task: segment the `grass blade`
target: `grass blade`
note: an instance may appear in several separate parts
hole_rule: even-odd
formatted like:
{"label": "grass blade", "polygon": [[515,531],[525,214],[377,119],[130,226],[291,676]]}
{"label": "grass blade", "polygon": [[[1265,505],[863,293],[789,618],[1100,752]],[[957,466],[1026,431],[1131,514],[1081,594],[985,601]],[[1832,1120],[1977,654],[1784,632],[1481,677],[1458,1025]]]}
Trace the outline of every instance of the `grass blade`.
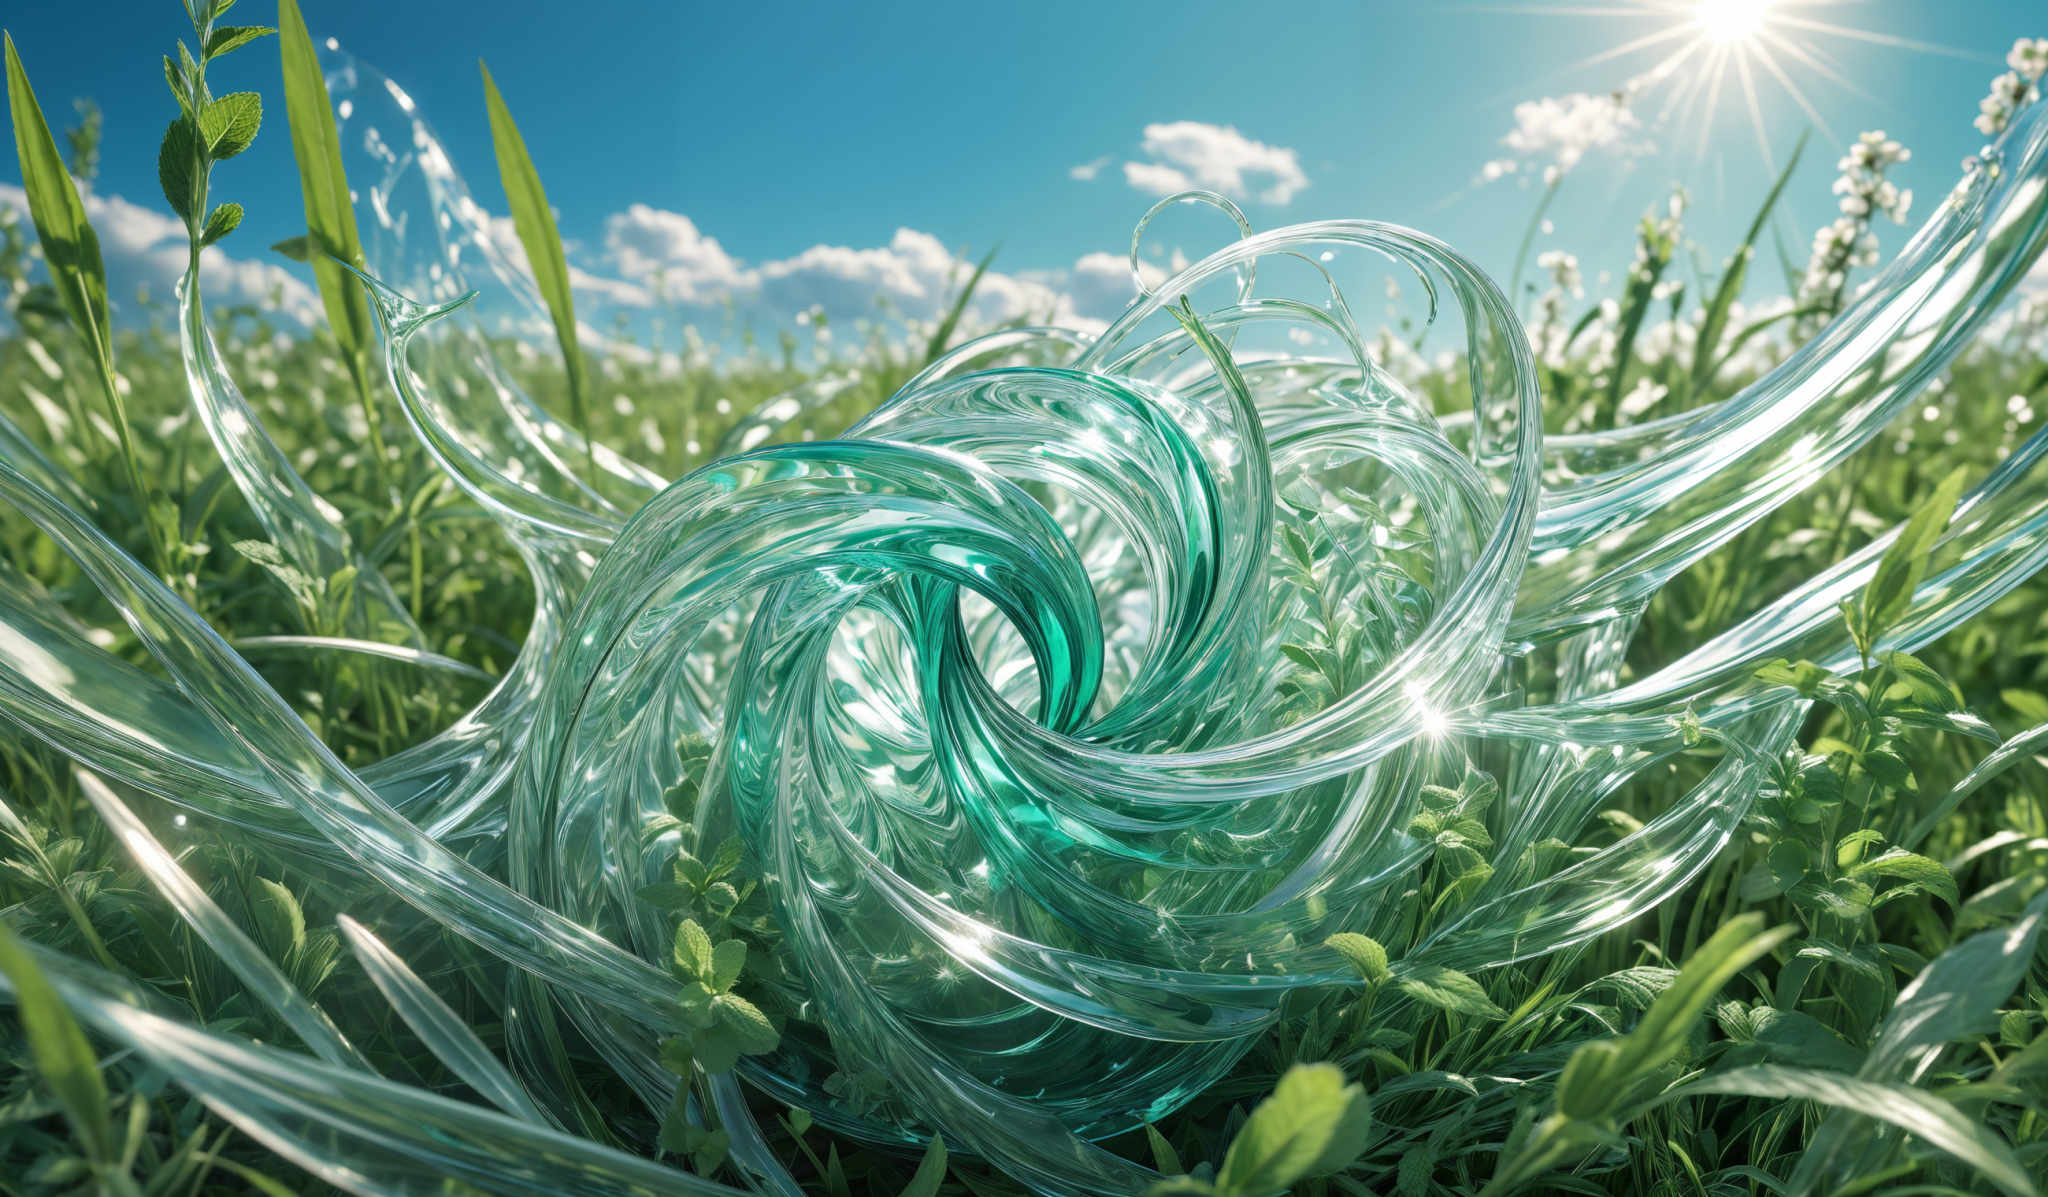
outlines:
{"label": "grass blade", "polygon": [[10,35],[5,37],[7,88],[15,141],[32,220],[41,241],[49,271],[75,328],[95,357],[111,371],[113,357],[104,268],[98,240],[88,220],[85,209],[36,98]]}
{"label": "grass blade", "polygon": [[365,264],[341,156],[338,129],[318,57],[296,0],[279,0],[279,40],[288,122],[301,181],[308,235],[314,253],[309,254],[329,326],[354,385],[361,397],[369,394],[369,350],[373,335],[371,316],[365,296],[334,259],[359,268]]}
{"label": "grass blade", "polygon": [[976,289],[1000,248],[996,246],[983,256],[928,342],[924,363],[928,366],[944,352],[956,329]]}
{"label": "grass blade", "polygon": [[1880,639],[1910,606],[1937,543],[1951,521],[1965,482],[1966,469],[1958,466],[1938,484],[1933,494],[1916,509],[1880,560],[1855,609],[1854,629],[1861,648],[1867,653],[1875,649]]}
{"label": "grass blade", "polygon": [[80,1028],[27,951],[4,923],[0,923],[0,971],[12,986],[20,1018],[43,1081],[57,1099],[93,1162],[106,1163],[115,1159],[107,1093],[95,1054]]}
{"label": "grass blade", "polygon": [[1808,1100],[1881,1120],[1901,1129],[1976,1169],[1983,1177],[2013,1197],[2038,1197],[2039,1190],[2008,1146],[1984,1126],[1963,1114],[1952,1104],[1927,1091],[1910,1086],[1875,1082],[1819,1070],[1767,1065],[1758,1065],[1700,1079],[1667,1092],[1659,1102],[1709,1094],[1785,1100]]}
{"label": "grass blade", "polygon": [[557,227],[540,178],[521,135],[486,65],[479,61],[497,165],[517,232],[538,288],[550,312],[564,360],[572,416],[582,437],[595,475],[594,445],[590,443],[587,410],[587,380],[578,338],[568,270]]}
{"label": "grass blade", "polygon": [[1808,135],[1802,134],[1785,167],[1780,173],[1755,216],[1707,306],[1695,345],[1691,384],[1695,393],[1711,380],[1716,367],[1715,352],[1725,332],[1730,308],[1743,289],[1749,266],[1755,255],[1755,244],[1802,155]]}

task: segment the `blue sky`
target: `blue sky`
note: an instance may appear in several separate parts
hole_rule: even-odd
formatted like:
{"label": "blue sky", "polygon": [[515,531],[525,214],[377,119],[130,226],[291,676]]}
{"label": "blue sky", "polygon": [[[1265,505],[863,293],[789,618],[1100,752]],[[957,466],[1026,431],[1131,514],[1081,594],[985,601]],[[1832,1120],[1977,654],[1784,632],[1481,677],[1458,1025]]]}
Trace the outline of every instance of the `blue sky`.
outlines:
{"label": "blue sky", "polygon": [[[592,275],[644,283],[653,262],[694,281],[700,300],[728,293],[775,321],[811,303],[845,304],[865,286],[929,293],[950,252],[1002,245],[996,267],[1013,286],[990,303],[1070,295],[1069,312],[1101,316],[1124,284],[1095,253],[1123,254],[1133,222],[1175,175],[1237,189],[1257,226],[1353,215],[1410,224],[1447,240],[1504,275],[1560,137],[1585,126],[1524,128],[1524,150],[1506,145],[1521,102],[1617,89],[1691,38],[1692,4],[1585,0],[1545,4],[1385,3],[1246,5],[1079,3],[1016,5],[770,6],[421,0],[402,5],[303,0],[309,24],[401,83],[438,130],[481,203],[502,211],[475,63],[486,58],[519,121],[569,237]],[[1915,152],[1892,176],[1921,196],[1914,220],[1954,181],[1959,160],[1984,141],[1969,122],[2015,36],[2048,34],[2039,0],[1778,2],[1767,26],[1810,47],[1856,90],[1782,51],[1776,57],[1838,138],[1881,127]],[[1733,74],[1707,128],[1660,113],[1678,78],[1635,96],[1619,134],[1587,148],[1565,181],[1543,246],[1578,251],[1589,278],[1625,262],[1633,220],[1680,180],[1694,196],[1688,231],[1717,263],[1747,222],[1770,177]],[[127,0],[114,5],[19,5],[5,17],[53,121],[82,95],[100,102],[107,120],[99,196],[160,213],[154,148],[171,110],[156,61],[185,28],[174,0]],[[216,88],[263,91],[272,116],[252,152],[219,168],[217,189],[250,213],[226,247],[251,283],[268,276],[262,246],[298,231],[300,208],[272,41],[217,65]],[[1779,226],[1789,252],[1803,259],[1812,230],[1834,213],[1828,186],[1839,149],[1818,132]],[[1758,93],[1767,140],[1781,156],[1812,120],[1759,66]],[[1808,20],[1949,48],[1921,52],[1791,24]],[[1210,226],[1189,222],[1160,244],[1198,256]],[[1587,64],[1600,52],[1664,30],[1680,30],[1655,47]],[[274,21],[269,0],[243,0],[232,20]],[[1482,183],[1483,164],[1511,159],[1522,169]],[[1533,113],[1539,127],[1575,110],[1567,103]],[[9,153],[0,178],[20,178]]]}

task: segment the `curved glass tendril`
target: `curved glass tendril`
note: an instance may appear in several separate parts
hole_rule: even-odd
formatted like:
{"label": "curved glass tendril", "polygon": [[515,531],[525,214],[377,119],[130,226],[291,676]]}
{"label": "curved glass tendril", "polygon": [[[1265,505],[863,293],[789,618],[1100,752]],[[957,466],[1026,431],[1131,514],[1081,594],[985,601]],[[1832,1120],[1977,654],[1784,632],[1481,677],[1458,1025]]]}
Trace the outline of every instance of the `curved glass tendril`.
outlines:
{"label": "curved glass tendril", "polygon": [[[762,999],[784,1022],[780,1048],[689,1085],[689,1109],[726,1129],[754,1187],[796,1193],[751,1121],[749,1085],[868,1141],[909,1144],[934,1132],[1047,1193],[1132,1193],[1152,1175],[1093,1143],[1168,1113],[1226,1073],[1299,991],[1351,981],[1325,937],[1362,931],[1394,948],[1394,968],[1484,969],[1576,946],[1672,895],[1720,850],[1806,711],[1796,694],[1752,680],[1770,657],[1854,661],[1835,608],[1868,579],[1890,535],[1626,686],[1617,674],[1639,612],[1666,581],[1800,492],[1887,426],[1974,335],[2048,239],[2048,117],[2038,104],[1983,155],[1890,268],[1808,346],[1724,403],[1607,432],[1545,437],[1527,334],[1500,289],[1455,249],[1413,230],[1340,219],[1257,232],[1220,196],[1171,197],[1222,208],[1242,236],[1156,285],[1100,332],[1010,328],[951,350],[834,441],[775,443],[851,385],[845,374],[816,378],[737,422],[704,467],[671,482],[604,450],[588,483],[581,440],[515,387],[480,326],[457,314],[472,281],[538,303],[403,90],[339,53],[329,61],[363,202],[389,378],[421,446],[520,552],[536,597],[523,651],[476,708],[418,748],[351,771],[226,640],[94,527],[89,497],[9,428],[0,493],[72,556],[162,667],[145,674],[97,647],[47,594],[0,573],[0,713],[121,788],[156,796],[366,895],[385,891],[512,967],[502,1062],[370,927],[345,922],[347,944],[423,1042],[495,1110],[394,1086],[232,925],[106,785],[88,791],[147,877],[303,1041],[266,1047],[177,1023],[92,965],[41,952],[57,986],[88,1022],[157,1063],[252,1135],[355,1192],[426,1193],[449,1174],[492,1192],[652,1193],[722,1189],[604,1145],[555,1065],[565,1033],[587,1042],[658,1112],[675,1091],[656,1044],[678,1028],[670,916],[640,897],[676,856],[740,838],[779,929]],[[2048,478],[2039,434],[1970,490],[1890,647],[1922,645],[2008,591],[2048,559]],[[362,560],[337,516],[299,477],[226,373],[189,276],[180,298],[190,395],[232,478],[287,559],[316,577]],[[1491,873],[1455,919],[1415,936],[1401,904],[1423,848],[1407,833],[1425,786],[1483,759],[1500,784]],[[1375,360],[1344,299],[1360,268],[1391,262],[1422,280],[1432,309],[1460,322],[1464,393],[1454,405],[1413,393]],[[1684,715],[1732,746],[1686,798],[1619,843],[1580,848],[1601,798],[1679,751]],[[248,652],[365,652],[448,670],[373,568],[334,639],[263,638]],[[1346,630],[1339,661],[1299,649],[1336,622]],[[689,823],[670,817],[667,795],[686,781],[698,794]],[[1326,678],[1320,693],[1300,684],[1301,655]]]}

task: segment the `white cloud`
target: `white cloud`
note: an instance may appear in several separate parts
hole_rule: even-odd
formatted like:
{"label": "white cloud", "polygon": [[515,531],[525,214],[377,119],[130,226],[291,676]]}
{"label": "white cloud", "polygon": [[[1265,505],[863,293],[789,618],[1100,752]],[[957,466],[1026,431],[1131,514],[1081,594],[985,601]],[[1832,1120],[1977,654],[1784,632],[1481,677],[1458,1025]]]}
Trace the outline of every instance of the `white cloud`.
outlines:
{"label": "white cloud", "polygon": [[[109,281],[109,301],[116,309],[140,287],[147,287],[155,299],[168,302],[186,265],[188,254],[186,233],[182,222],[167,214],[129,202],[118,195],[102,196],[88,190],[81,192],[88,216],[98,238]],[[201,259],[201,287],[208,300],[218,304],[251,304],[300,326],[309,326],[319,319],[319,301],[312,287],[279,263],[230,256],[218,245],[203,252]],[[25,191],[17,185],[0,183],[0,205],[16,210],[26,226],[29,214]]]}
{"label": "white cloud", "polygon": [[[751,263],[733,257],[684,214],[636,204],[606,220],[604,269],[617,275],[610,278],[572,268],[572,283],[580,291],[622,306],[641,308],[670,303],[689,308],[709,308],[729,301],[781,323],[818,308],[835,323],[879,315],[877,299],[885,300],[894,319],[929,322],[940,318],[974,266],[930,233],[900,227],[885,245],[861,247],[820,243],[783,258]],[[993,269],[980,280],[963,323],[974,329],[1020,319],[1090,324],[1062,288],[1067,271],[1007,273]]]}
{"label": "white cloud", "polygon": [[[1599,151],[1628,155],[1649,151],[1649,142],[1639,139],[1641,125],[1628,106],[1625,93],[1588,94],[1572,93],[1522,102],[1514,108],[1515,126],[1500,142],[1524,158],[1565,170],[1573,169],[1588,153]],[[1506,162],[1488,163],[1489,179],[1514,169]]]}
{"label": "white cloud", "polygon": [[[874,314],[876,297],[884,297],[897,315],[926,322],[940,316],[973,267],[931,234],[899,227],[886,247],[860,248],[819,244],[788,258],[766,262],[758,268],[758,299],[769,312],[794,314],[816,305],[836,319]],[[984,327],[1016,319],[1068,321],[1075,316],[1070,299],[1044,282],[992,270],[981,278],[967,312],[970,324]]]}
{"label": "white cloud", "polygon": [[1126,181],[1133,188],[1149,194],[1163,196],[1194,189],[1194,181],[1181,171],[1173,167],[1158,164],[1132,161],[1124,163],[1123,170]]}
{"label": "white cloud", "polygon": [[1100,171],[1114,161],[1114,156],[1106,155],[1093,160],[1071,167],[1068,172],[1070,178],[1082,181],[1092,181],[1097,177]]}
{"label": "white cloud", "polygon": [[[1138,296],[1128,256],[1104,252],[1095,252],[1080,257],[1060,281],[1077,312],[1088,318],[1110,320]],[[1166,271],[1153,263],[1140,262],[1147,286],[1157,287],[1167,277]]]}
{"label": "white cloud", "polygon": [[1126,162],[1125,179],[1135,188],[1161,195],[1187,187],[1187,180],[1235,199],[1255,198],[1264,203],[1284,205],[1310,184],[1296,150],[1252,140],[1234,128],[1193,121],[1179,121],[1145,126],[1142,149],[1154,162]]}
{"label": "white cloud", "polygon": [[704,236],[687,216],[637,203],[607,218],[604,243],[622,275],[651,287],[658,284],[668,297],[686,303],[696,303],[751,286],[753,280],[740,264],[726,253],[715,238]]}

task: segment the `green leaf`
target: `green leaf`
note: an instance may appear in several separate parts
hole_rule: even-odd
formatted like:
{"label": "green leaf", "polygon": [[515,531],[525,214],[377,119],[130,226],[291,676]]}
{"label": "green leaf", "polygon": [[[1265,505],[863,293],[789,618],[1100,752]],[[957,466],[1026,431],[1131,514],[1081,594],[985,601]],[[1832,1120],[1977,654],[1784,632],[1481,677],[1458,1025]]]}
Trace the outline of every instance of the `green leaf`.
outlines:
{"label": "green leaf", "polygon": [[1940,954],[1900,991],[1859,1073],[1873,1079],[1887,1079],[1899,1073],[1918,1052],[1986,1031],[1994,1022],[1998,1009],[2025,977],[2048,914],[2048,893],[2032,902],[2023,917],[2011,927],[1978,932]]}
{"label": "green leaf", "polygon": [[499,172],[520,242],[524,248],[538,289],[550,312],[567,373],[572,416],[588,441],[587,380],[578,338],[568,268],[555,222],[542,183],[521,135],[486,66],[479,61]]}
{"label": "green leaf", "polygon": [[1947,868],[1932,859],[1898,848],[1894,848],[1852,867],[1849,874],[1860,879],[1874,876],[1903,881],[1919,886],[1942,897],[1952,908],[1961,905],[1955,881]]}
{"label": "green leaf", "polygon": [[53,283],[61,296],[67,315],[92,354],[110,369],[113,358],[104,269],[99,243],[19,59],[11,35],[4,37],[9,104],[17,153],[31,215]]}
{"label": "green leaf", "polygon": [[674,957],[679,967],[693,978],[706,983],[715,975],[714,949],[708,934],[694,919],[685,919],[678,927],[674,942]]}
{"label": "green leaf", "polygon": [[214,244],[238,227],[243,217],[243,210],[240,204],[229,202],[217,206],[208,217],[202,234],[201,245],[207,246]]}
{"label": "green leaf", "polygon": [[274,945],[280,945],[295,953],[303,949],[306,939],[306,926],[302,908],[298,898],[282,884],[270,879],[259,877],[256,881],[262,892],[254,907],[264,926],[266,937]]}
{"label": "green leaf", "polygon": [[[1911,1086],[1881,1083],[1818,1070],[1759,1065],[1704,1078],[1673,1089],[1659,1098],[1659,1104],[1687,1097],[1711,1094],[1812,1101],[1889,1123],[1976,1169],[1986,1179],[2014,1197],[2038,1197],[2039,1191],[2009,1147],[1986,1127],[1936,1095]],[[1818,1171],[1818,1157],[1808,1155],[1790,1186],[1795,1192],[1810,1189],[1817,1176],[1806,1177],[1809,1170]]]}
{"label": "green leaf", "polygon": [[1591,1120],[1608,1116],[1624,1098],[1627,1085],[1639,1075],[1632,1071],[1625,1042],[1619,1039],[1600,1039],[1585,1043],[1573,1051],[1560,1076],[1556,1091],[1556,1105],[1559,1113],[1572,1119]]}
{"label": "green leaf", "polygon": [[271,250],[294,261],[305,263],[314,262],[312,242],[308,236],[302,235],[281,240],[272,244]]}
{"label": "green leaf", "polygon": [[1465,973],[1431,964],[1404,965],[1397,977],[1397,987],[1404,993],[1418,1001],[1435,1008],[1481,1018],[1502,1019],[1507,1014],[1490,999],[1478,982]]}
{"label": "green leaf", "polygon": [[1388,979],[1391,974],[1385,949],[1377,941],[1360,934],[1339,932],[1325,939],[1325,945],[1341,954],[1367,983],[1377,985]]}
{"label": "green leaf", "polygon": [[729,1037],[718,1034],[715,1030],[699,1030],[693,1038],[692,1045],[695,1063],[711,1075],[729,1071],[736,1063],[741,1052],[737,1043]]}
{"label": "green leaf", "polygon": [[189,118],[191,114],[190,88],[181,66],[166,55],[163,58],[164,76],[167,87],[180,107],[182,113]]}
{"label": "green leaf", "polygon": [[279,39],[287,114],[303,195],[309,253],[329,329],[359,394],[367,394],[371,378],[367,352],[374,335],[368,303],[362,291],[333,258],[359,268],[364,265],[351,198],[342,162],[337,124],[317,54],[295,0],[279,0]]}
{"label": "green leaf", "polygon": [[902,1191],[902,1197],[936,1197],[947,1171],[947,1153],[942,1136],[935,1136],[929,1146],[909,1184]]}
{"label": "green leaf", "polygon": [[115,1159],[113,1134],[108,1111],[108,1097],[97,1060],[83,1032],[23,945],[4,923],[0,923],[0,971],[12,986],[18,1013],[42,1080],[56,1098],[91,1160],[102,1163]]}
{"label": "green leaf", "polygon": [[1291,1066],[1278,1082],[1273,1094],[1255,1109],[1233,1141],[1217,1179],[1216,1191],[1236,1197],[1262,1197],[1288,1189],[1298,1180],[1339,1171],[1354,1161],[1367,1145],[1372,1123],[1369,1100],[1362,1086],[1346,1082],[1342,1071],[1330,1063]]}
{"label": "green leaf", "polygon": [[1733,919],[1693,952],[1669,987],[1651,1005],[1638,1025],[1625,1037],[1627,1074],[1634,1077],[1662,1066],[1682,1050],[1691,1031],[1715,995],[1744,968],[1765,955],[1794,932],[1789,925],[1765,931],[1763,916],[1751,913]]}
{"label": "green leaf", "polygon": [[747,947],[741,940],[729,939],[718,943],[713,952],[713,977],[706,982],[715,990],[722,992],[730,989],[743,970],[747,957]]}
{"label": "green leaf", "polygon": [[733,994],[722,994],[714,1003],[717,1028],[724,1030],[744,1054],[758,1054],[773,1051],[779,1042],[780,1036],[769,1019],[758,1008],[745,999]]}
{"label": "green leaf", "polygon": [[169,123],[159,147],[158,164],[160,186],[165,197],[174,212],[189,223],[197,220],[194,208],[195,190],[194,160],[197,150],[192,124],[186,117],[180,116]]}
{"label": "green leaf", "polygon": [[1856,611],[1860,637],[1865,648],[1874,647],[1910,606],[1914,594],[1927,569],[1933,549],[1950,522],[1963,489],[1966,472],[1961,466],[1948,474],[1908,520],[1891,546],[1886,550],[1863,593]]}
{"label": "green leaf", "polygon": [[252,143],[260,127],[262,113],[260,96],[254,92],[245,91],[227,94],[205,105],[199,116],[200,139],[212,159],[223,160],[237,156]]}
{"label": "green leaf", "polygon": [[1186,1172],[1178,1154],[1169,1142],[1153,1123],[1147,1121],[1144,1125],[1149,1148],[1152,1154],[1155,1170],[1166,1176],[1174,1176]]}
{"label": "green leaf", "polygon": [[272,28],[260,26],[222,26],[214,29],[207,39],[203,52],[205,59],[213,59],[265,36],[277,32]]}
{"label": "green leaf", "polygon": [[2048,724],[2048,698],[2034,692],[2015,689],[2005,689],[2000,692],[2001,700],[2030,725]]}

